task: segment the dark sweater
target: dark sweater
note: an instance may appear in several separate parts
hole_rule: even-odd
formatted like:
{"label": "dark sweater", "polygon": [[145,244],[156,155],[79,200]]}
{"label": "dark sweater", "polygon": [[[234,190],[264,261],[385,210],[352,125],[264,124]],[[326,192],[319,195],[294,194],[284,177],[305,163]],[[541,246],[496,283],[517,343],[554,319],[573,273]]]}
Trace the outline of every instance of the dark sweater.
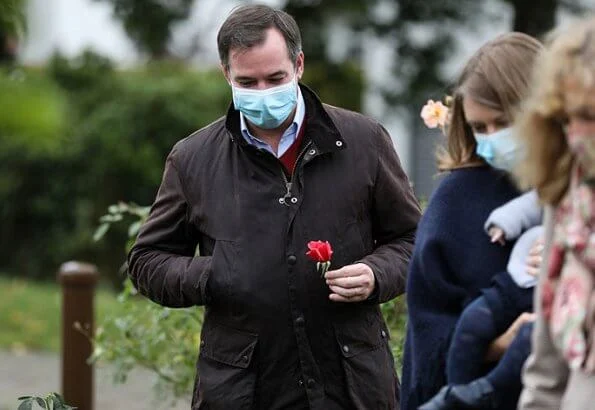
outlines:
{"label": "dark sweater", "polygon": [[492,210],[520,194],[506,175],[487,166],[456,170],[447,175],[432,196],[418,227],[415,247],[409,268],[407,287],[408,319],[401,390],[401,410],[413,410],[431,398],[446,383],[445,362],[454,327],[464,307],[480,293],[480,289],[488,287],[494,274],[505,270],[512,244],[502,247],[491,243],[483,228],[484,222]]}

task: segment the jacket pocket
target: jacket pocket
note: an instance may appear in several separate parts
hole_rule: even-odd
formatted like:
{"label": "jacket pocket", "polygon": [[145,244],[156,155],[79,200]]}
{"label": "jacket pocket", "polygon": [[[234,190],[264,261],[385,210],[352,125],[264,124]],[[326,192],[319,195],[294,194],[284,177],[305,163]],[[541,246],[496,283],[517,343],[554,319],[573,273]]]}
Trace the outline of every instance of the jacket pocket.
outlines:
{"label": "jacket pocket", "polygon": [[357,409],[394,409],[398,407],[397,395],[398,381],[394,368],[393,357],[388,344],[389,334],[380,317],[375,317],[370,323],[353,323],[349,325],[335,325],[335,334],[342,356],[343,368],[349,393],[353,402]]}
{"label": "jacket pocket", "polygon": [[227,409],[252,409],[256,380],[256,374],[255,365],[252,364],[258,340],[257,334],[235,329],[216,323],[205,322],[202,332],[198,368],[197,383],[193,397],[192,409],[208,409],[212,410]]}
{"label": "jacket pocket", "polygon": [[238,255],[237,245],[234,241],[222,240],[215,240],[212,252],[211,261],[211,271],[206,286],[209,304],[221,305],[228,304],[232,298],[231,291],[232,278],[236,267],[236,263]]}

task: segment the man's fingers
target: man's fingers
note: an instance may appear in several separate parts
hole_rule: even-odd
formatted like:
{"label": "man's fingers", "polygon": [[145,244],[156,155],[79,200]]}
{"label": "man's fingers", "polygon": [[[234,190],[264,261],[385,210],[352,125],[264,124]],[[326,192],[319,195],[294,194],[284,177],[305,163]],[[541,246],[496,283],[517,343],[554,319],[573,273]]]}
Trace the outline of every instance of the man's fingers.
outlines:
{"label": "man's fingers", "polygon": [[352,264],[348,266],[335,270],[330,270],[325,273],[325,279],[333,279],[353,276],[357,276],[361,275],[361,273],[359,269],[354,269]]}
{"label": "man's fingers", "polygon": [[370,278],[364,275],[354,276],[342,277],[334,279],[327,279],[326,281],[327,285],[332,286],[338,286],[344,288],[351,288],[366,287],[371,285]]}
{"label": "man's fingers", "polygon": [[334,302],[357,302],[361,301],[365,299],[363,296],[345,297],[335,293],[331,293],[329,296],[329,299]]}
{"label": "man's fingers", "polygon": [[364,288],[360,287],[350,288],[345,288],[338,286],[329,286],[330,290],[334,293],[341,296],[348,298],[350,298],[358,296],[362,296],[366,293],[365,292]]}

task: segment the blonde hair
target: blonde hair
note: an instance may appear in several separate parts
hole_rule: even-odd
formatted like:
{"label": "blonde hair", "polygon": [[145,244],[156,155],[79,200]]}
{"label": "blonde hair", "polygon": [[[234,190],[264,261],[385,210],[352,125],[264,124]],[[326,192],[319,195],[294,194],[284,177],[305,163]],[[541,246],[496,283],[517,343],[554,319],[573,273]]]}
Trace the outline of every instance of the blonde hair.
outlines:
{"label": "blonde hair", "polygon": [[482,105],[503,112],[511,122],[521,100],[528,91],[533,63],[542,49],[541,42],[530,36],[522,33],[512,32],[501,35],[482,46],[469,60],[463,70],[454,88],[450,122],[448,127],[446,148],[440,148],[437,154],[439,171],[447,171],[459,168],[484,164],[483,160],[475,153],[476,143],[473,133],[467,123],[463,108],[463,99],[467,97]]}
{"label": "blonde hair", "polygon": [[568,189],[570,172],[574,160],[567,144],[562,121],[566,116],[565,95],[565,87],[570,80],[587,92],[595,87],[595,17],[590,17],[573,23],[570,27],[553,31],[546,42],[547,47],[536,66],[530,94],[519,116],[517,124],[519,137],[523,139],[527,147],[527,156],[519,170],[519,179],[523,186],[536,188],[542,201],[556,206]]}

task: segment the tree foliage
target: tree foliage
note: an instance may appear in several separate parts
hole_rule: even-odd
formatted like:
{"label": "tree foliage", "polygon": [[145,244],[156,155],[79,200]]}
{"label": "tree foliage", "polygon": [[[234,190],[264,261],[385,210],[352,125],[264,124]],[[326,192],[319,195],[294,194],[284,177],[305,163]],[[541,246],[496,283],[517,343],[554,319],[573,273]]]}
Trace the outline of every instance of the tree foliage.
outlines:
{"label": "tree foliage", "polygon": [[171,38],[173,24],[188,19],[194,0],[94,0],[112,3],[113,13],[116,18],[121,21],[126,32],[136,45],[139,50],[148,54],[151,58],[160,59],[169,56],[168,45]]}
{"label": "tree foliage", "polygon": [[392,76],[384,81],[385,86],[383,90],[388,103],[392,105],[411,105],[417,107],[418,102],[444,88],[453,80],[445,76],[444,64],[448,62],[457,48],[457,34],[462,28],[472,32],[487,21],[505,18],[507,7],[512,7],[512,18],[509,28],[539,37],[555,26],[557,11],[563,10],[580,15],[586,11],[585,0],[545,0],[537,3],[524,0],[493,0],[495,4],[500,3],[501,12],[487,10],[485,1],[469,0],[345,0],[338,1],[300,0],[287,0],[283,8],[295,17],[302,31],[305,54],[309,60],[323,61],[330,66],[343,63],[330,60],[328,49],[328,31],[334,28],[332,22],[339,22],[349,28],[347,59],[361,59],[365,36],[374,36],[389,43],[393,49],[394,55]]}
{"label": "tree foliage", "polygon": [[19,36],[23,34],[26,26],[25,11],[25,0],[2,0],[0,3],[0,32],[5,35],[12,35]]}

